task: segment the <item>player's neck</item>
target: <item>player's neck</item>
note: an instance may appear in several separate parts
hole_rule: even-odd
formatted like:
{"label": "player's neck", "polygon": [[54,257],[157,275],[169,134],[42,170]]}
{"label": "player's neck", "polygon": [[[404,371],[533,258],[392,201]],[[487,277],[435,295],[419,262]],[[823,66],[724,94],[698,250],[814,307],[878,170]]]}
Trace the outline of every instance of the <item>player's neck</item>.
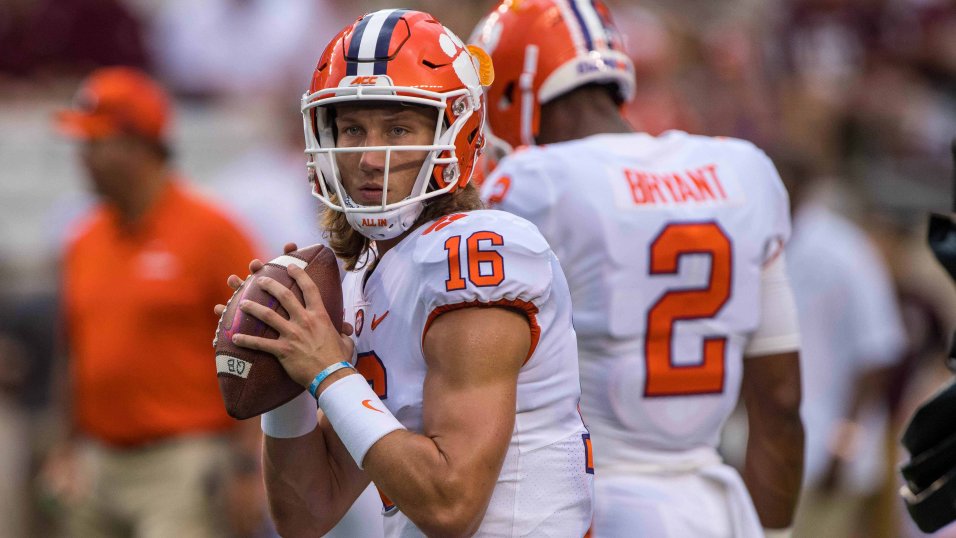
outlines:
{"label": "player's neck", "polygon": [[630,133],[635,131],[622,115],[618,106],[611,98],[606,89],[598,87],[587,87],[569,93],[542,107],[539,134],[536,138],[537,144],[549,144],[579,139],[598,134]]}
{"label": "player's neck", "polygon": [[378,259],[381,259],[385,254],[387,252],[396,246],[411,233],[414,232],[417,227],[413,227],[394,238],[386,240],[375,240],[375,246]]}
{"label": "player's neck", "polygon": [[379,259],[383,256],[403,239],[407,236],[408,232],[404,232],[403,234],[395,238],[387,240],[376,240],[375,243]]}

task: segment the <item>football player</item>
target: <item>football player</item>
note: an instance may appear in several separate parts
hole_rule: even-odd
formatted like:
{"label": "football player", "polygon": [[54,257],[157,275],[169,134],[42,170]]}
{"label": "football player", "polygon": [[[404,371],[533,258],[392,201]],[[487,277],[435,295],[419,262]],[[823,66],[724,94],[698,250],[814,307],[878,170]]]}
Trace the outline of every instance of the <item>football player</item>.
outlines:
{"label": "football player", "polygon": [[355,328],[350,338],[337,334],[323,308],[317,287],[293,264],[288,269],[304,293],[304,305],[273,279],[262,283],[291,315],[288,321],[260,304],[243,303],[241,308],[278,330],[276,341],[240,335],[236,343],[275,354],[291,377],[310,389],[302,396],[262,417],[266,484],[272,513],[283,536],[317,536],[332,527],[372,479],[382,496],[386,536],[459,535],[506,536],[583,536],[592,518],[589,439],[577,409],[580,391],[569,291],[557,260],[533,224],[507,213],[483,210],[477,191],[469,182],[483,138],[484,86],[490,84],[494,73],[489,58],[478,47],[469,47],[429,14],[391,8],[366,15],[339,33],[319,60],[302,107],[314,194],[329,208],[323,219],[331,247],[350,271],[343,282],[345,315]]}
{"label": "football player", "polygon": [[[582,384],[582,412],[593,437],[596,464],[594,537],[732,537],[787,536],[799,490],[803,455],[797,330],[792,295],[785,272],[782,248],[790,231],[788,196],[771,161],[756,146],[741,140],[710,138],[672,131],[657,137],[634,132],[621,115],[621,105],[632,96],[635,84],[633,68],[605,5],[589,0],[506,0],[476,28],[472,39],[492,56],[498,75],[487,95],[490,132],[500,147],[525,148],[503,159],[481,191],[488,203],[532,221],[555,249],[571,288]],[[741,397],[749,413],[749,436],[744,477],[722,462],[716,449],[722,426]]]}

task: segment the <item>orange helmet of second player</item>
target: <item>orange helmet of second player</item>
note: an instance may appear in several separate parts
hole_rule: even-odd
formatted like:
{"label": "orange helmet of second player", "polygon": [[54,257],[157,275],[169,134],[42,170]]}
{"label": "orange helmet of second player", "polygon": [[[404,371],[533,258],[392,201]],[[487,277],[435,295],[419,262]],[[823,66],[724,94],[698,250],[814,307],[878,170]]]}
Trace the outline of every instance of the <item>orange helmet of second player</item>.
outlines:
{"label": "orange helmet of second player", "polygon": [[612,84],[616,90],[616,98],[621,104],[632,99],[634,92],[634,67],[624,48],[623,40],[613,23],[608,8],[599,0],[505,0],[478,24],[470,40],[489,53],[495,66],[496,82],[488,91],[489,139],[509,151],[521,145],[534,145],[539,129],[541,105],[581,86],[596,83]]}

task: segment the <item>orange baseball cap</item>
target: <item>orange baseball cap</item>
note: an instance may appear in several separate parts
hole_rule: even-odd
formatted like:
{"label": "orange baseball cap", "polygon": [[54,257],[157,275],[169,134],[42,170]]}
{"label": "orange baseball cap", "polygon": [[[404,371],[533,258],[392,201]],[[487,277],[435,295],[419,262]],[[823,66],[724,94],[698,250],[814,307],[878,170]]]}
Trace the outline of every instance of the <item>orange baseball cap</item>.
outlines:
{"label": "orange baseball cap", "polygon": [[128,67],[109,67],[96,70],[83,82],[75,97],[73,107],[58,112],[56,116],[57,129],[63,134],[72,138],[87,139],[101,138],[120,133],[134,133],[158,141],[164,141],[170,120],[170,107],[168,95],[154,80],[140,70]]}

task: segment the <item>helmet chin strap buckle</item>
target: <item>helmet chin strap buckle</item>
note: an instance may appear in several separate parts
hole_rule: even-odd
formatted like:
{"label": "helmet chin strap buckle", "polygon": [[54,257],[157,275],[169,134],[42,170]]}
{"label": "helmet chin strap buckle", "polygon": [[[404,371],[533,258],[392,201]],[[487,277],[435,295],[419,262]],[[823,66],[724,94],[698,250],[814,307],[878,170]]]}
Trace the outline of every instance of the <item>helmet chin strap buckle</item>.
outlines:
{"label": "helmet chin strap buckle", "polygon": [[465,113],[469,105],[468,100],[468,96],[463,96],[457,99],[456,99],[452,106],[452,110],[455,115],[459,116]]}
{"label": "helmet chin strap buckle", "polygon": [[446,183],[450,183],[458,178],[458,165],[453,163],[446,166],[443,171],[442,174],[443,179]]}

